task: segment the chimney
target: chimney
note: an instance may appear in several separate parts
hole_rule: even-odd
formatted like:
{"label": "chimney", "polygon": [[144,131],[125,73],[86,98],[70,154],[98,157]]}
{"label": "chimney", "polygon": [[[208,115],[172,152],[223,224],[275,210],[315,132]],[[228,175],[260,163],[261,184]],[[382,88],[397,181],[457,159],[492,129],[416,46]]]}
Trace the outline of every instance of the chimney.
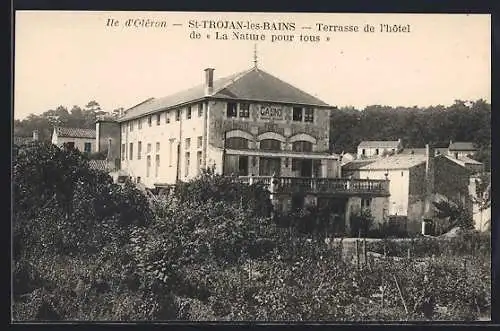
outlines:
{"label": "chimney", "polygon": [[433,207],[432,205],[434,189],[435,173],[435,164],[434,159],[435,153],[434,149],[430,144],[426,144],[426,154],[425,185],[425,193],[424,218],[432,219],[433,215]]}
{"label": "chimney", "polygon": [[213,81],[214,69],[212,68],[207,68],[203,71],[205,71],[205,95],[208,96],[212,94],[213,92]]}
{"label": "chimney", "polygon": [[32,134],[32,137],[33,141],[38,141],[39,139],[39,133],[37,129],[35,129]]}

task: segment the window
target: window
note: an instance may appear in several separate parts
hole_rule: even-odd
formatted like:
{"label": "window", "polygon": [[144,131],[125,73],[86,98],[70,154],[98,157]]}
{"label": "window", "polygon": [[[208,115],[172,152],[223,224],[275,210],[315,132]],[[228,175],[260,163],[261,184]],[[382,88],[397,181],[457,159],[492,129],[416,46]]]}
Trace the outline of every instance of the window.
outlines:
{"label": "window", "polygon": [[375,152],[376,155],[379,155],[379,149],[376,149]]}
{"label": "window", "polygon": [[156,152],[158,153],[160,150],[160,142],[156,142]]}
{"label": "window", "polygon": [[198,106],[198,117],[202,117],[203,115],[203,103],[199,103]]}
{"label": "window", "polygon": [[302,108],[300,107],[293,107],[293,115],[292,117],[293,121],[302,121]]}
{"label": "window", "polygon": [[168,124],[170,123],[169,112],[165,112],[165,123]]}
{"label": "window", "polygon": [[151,143],[148,143],[147,146],[147,153],[151,153],[151,148],[152,150]]}
{"label": "window", "polygon": [[365,155],[366,151],[365,149],[362,149],[362,155]]}
{"label": "window", "polygon": [[160,125],[161,119],[161,114],[159,113],[157,114],[156,115],[156,124],[157,126]]}
{"label": "window", "polygon": [[170,140],[169,149],[169,167],[173,166],[172,165],[172,161],[173,145],[174,141],[172,140]]}
{"label": "window", "polygon": [[197,171],[199,174],[201,169],[202,163],[202,153],[203,152],[199,151],[197,153]]}
{"label": "window", "polygon": [[203,138],[202,136],[198,136],[197,141],[197,148],[201,148],[203,144]]}
{"label": "window", "polygon": [[404,176],[404,172],[402,170],[401,174],[402,178]]}
{"label": "window", "polygon": [[186,115],[186,119],[191,119],[191,106],[188,106],[187,109]]}
{"label": "window", "polygon": [[185,141],[185,149],[188,150],[190,149],[190,140],[191,140],[190,138],[186,138]]}
{"label": "window", "polygon": [[227,139],[226,144],[226,148],[233,149],[248,149],[249,147],[249,140],[245,138],[239,137],[231,137]]}
{"label": "window", "polygon": [[240,106],[239,113],[239,117],[246,118],[250,117],[249,116],[249,104],[247,103],[241,103]]}
{"label": "window", "polygon": [[137,149],[138,147],[137,154],[137,159],[139,160],[141,159],[142,147],[142,143],[140,140],[138,143]]}
{"label": "window", "polygon": [[[138,119],[138,128],[139,130],[142,129],[142,119]],[[140,178],[139,176],[138,178]]]}
{"label": "window", "polygon": [[369,198],[365,198],[367,199],[362,199],[361,202],[361,206],[363,209],[366,208],[370,208],[371,203],[371,199]]}
{"label": "window", "polygon": [[237,105],[236,103],[228,102],[227,105],[227,116],[228,118],[233,117],[237,117]]}
{"label": "window", "polygon": [[122,155],[122,159],[124,162],[125,158],[126,148],[125,144],[122,144],[121,153]]}
{"label": "window", "polygon": [[306,108],[305,110],[304,121],[307,122],[314,122],[314,109],[312,108]]}
{"label": "window", "polygon": [[147,164],[146,173],[146,177],[149,177],[150,175],[151,161],[151,157],[149,154],[147,157]]}
{"label": "window", "polygon": [[136,179],[137,184],[138,183],[141,183],[141,178],[139,175]]}
{"label": "window", "polygon": [[129,131],[132,132],[133,130],[133,126],[134,122],[133,124],[134,121],[130,121],[129,124]]}
{"label": "window", "polygon": [[281,143],[279,140],[271,139],[265,139],[260,142],[260,149],[263,150],[281,150]]}
{"label": "window", "polygon": [[158,177],[159,172],[160,160],[160,155],[158,154],[156,154],[155,161],[155,177]]}
{"label": "window", "polygon": [[132,160],[133,158],[133,143],[130,143],[129,146],[129,159]]}
{"label": "window", "polygon": [[176,121],[180,121],[181,110],[179,109],[177,109],[176,112],[176,119],[175,117]]}
{"label": "window", "polygon": [[152,116],[148,116],[148,126],[151,127],[152,125]]}
{"label": "window", "polygon": [[91,152],[91,144],[90,142],[86,142],[84,145],[84,152],[89,153]]}
{"label": "window", "polygon": [[312,152],[313,145],[311,142],[305,141],[297,141],[292,144],[292,150],[298,152]]}
{"label": "window", "polygon": [[187,152],[185,154],[185,176],[187,177],[189,174],[190,158],[190,154],[191,153]]}

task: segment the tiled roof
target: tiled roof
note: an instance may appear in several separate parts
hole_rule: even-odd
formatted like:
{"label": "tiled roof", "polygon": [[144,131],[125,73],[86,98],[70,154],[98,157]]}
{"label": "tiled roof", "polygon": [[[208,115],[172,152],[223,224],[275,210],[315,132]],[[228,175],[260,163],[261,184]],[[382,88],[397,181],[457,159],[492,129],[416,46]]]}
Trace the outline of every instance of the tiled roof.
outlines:
{"label": "tiled roof", "polygon": [[[426,148],[405,148],[398,154],[410,155],[408,154],[425,155],[426,153]],[[446,155],[448,152],[448,148],[434,148],[435,154],[435,155],[439,155],[441,154]]]}
{"label": "tiled roof", "polygon": [[465,156],[460,156],[457,158],[456,158],[452,156],[446,155],[447,158],[463,166],[471,164],[474,165],[482,165],[482,163],[480,162]]}
{"label": "tiled roof", "polygon": [[449,150],[452,151],[473,151],[477,150],[472,142],[451,142],[449,146]]}
{"label": "tiled roof", "polygon": [[[213,92],[210,98],[216,98],[242,100],[249,100],[307,105],[316,106],[329,106],[328,104],[313,96],[297,88],[258,68],[253,68],[248,70],[215,80],[213,84]],[[205,85],[201,84],[192,88],[161,98],[150,98],[135,106],[126,110],[125,115],[120,118],[119,121],[126,121],[147,114],[203,99],[205,98]]]}
{"label": "tiled roof", "polygon": [[94,129],[71,128],[67,127],[55,127],[56,132],[59,137],[64,137],[85,138],[90,138],[95,139],[96,137],[96,130]]}
{"label": "tiled roof", "polygon": [[377,159],[361,159],[357,160],[353,160],[348,162],[341,166],[343,171],[356,170],[362,168],[362,167],[371,163],[376,162]]}
{"label": "tiled roof", "polygon": [[387,170],[404,169],[408,169],[417,166],[426,162],[426,155],[403,155],[399,154],[397,155],[376,159],[376,161],[366,165],[360,167],[360,170]]}
{"label": "tiled roof", "polygon": [[109,165],[107,160],[89,160],[89,166],[92,170],[93,169],[104,171],[109,171],[110,169]]}
{"label": "tiled roof", "polygon": [[362,141],[358,146],[358,148],[398,148],[400,142],[398,141]]}

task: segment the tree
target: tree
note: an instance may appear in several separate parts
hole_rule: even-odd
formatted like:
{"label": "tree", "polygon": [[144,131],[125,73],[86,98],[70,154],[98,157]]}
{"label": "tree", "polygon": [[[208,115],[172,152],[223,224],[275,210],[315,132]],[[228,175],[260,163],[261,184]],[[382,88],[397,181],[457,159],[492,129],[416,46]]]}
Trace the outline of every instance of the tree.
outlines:
{"label": "tree", "polygon": [[471,213],[469,211],[462,203],[446,200],[442,200],[433,202],[434,208],[436,212],[436,217],[445,222],[441,224],[441,231],[446,232],[450,230],[455,227],[459,227],[465,230],[469,230],[474,228],[474,224]]}

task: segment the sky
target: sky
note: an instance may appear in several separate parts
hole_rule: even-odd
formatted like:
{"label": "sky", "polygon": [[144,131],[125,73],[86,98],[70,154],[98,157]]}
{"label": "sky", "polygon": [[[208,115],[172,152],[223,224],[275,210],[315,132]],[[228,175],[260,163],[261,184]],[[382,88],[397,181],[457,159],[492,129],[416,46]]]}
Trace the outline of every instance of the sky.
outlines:
{"label": "sky", "polygon": [[[126,109],[150,97],[161,97],[203,83],[205,67],[215,68],[214,79],[252,68],[256,46],[259,68],[335,106],[352,106],[361,109],[368,105],[411,106],[450,105],[457,99],[466,100],[491,99],[491,16],[486,14],[373,14],[289,13],[111,12],[17,11],[15,19],[14,92],[14,117],[21,120],[30,114],[39,114],[62,105],[69,109],[74,105],[84,106],[89,100],[96,100],[106,112],[121,107]],[[261,25],[265,22],[295,23],[295,31],[245,30],[191,28],[188,21],[243,21]],[[359,26],[360,32],[318,31],[318,23],[326,25]],[[231,40],[234,31],[242,33],[265,34],[265,41]],[[158,27],[137,27],[124,25],[128,19],[146,19],[160,23]],[[380,32],[380,24],[400,25],[410,32]],[[271,41],[272,36],[293,35],[294,41]],[[320,37],[320,41],[300,41],[300,35]],[[216,40],[215,32],[227,34],[229,40]],[[363,32],[366,24],[373,25],[375,32]],[[118,26],[107,26],[110,18],[118,22]],[[200,34],[200,39],[189,38],[192,32]]]}

